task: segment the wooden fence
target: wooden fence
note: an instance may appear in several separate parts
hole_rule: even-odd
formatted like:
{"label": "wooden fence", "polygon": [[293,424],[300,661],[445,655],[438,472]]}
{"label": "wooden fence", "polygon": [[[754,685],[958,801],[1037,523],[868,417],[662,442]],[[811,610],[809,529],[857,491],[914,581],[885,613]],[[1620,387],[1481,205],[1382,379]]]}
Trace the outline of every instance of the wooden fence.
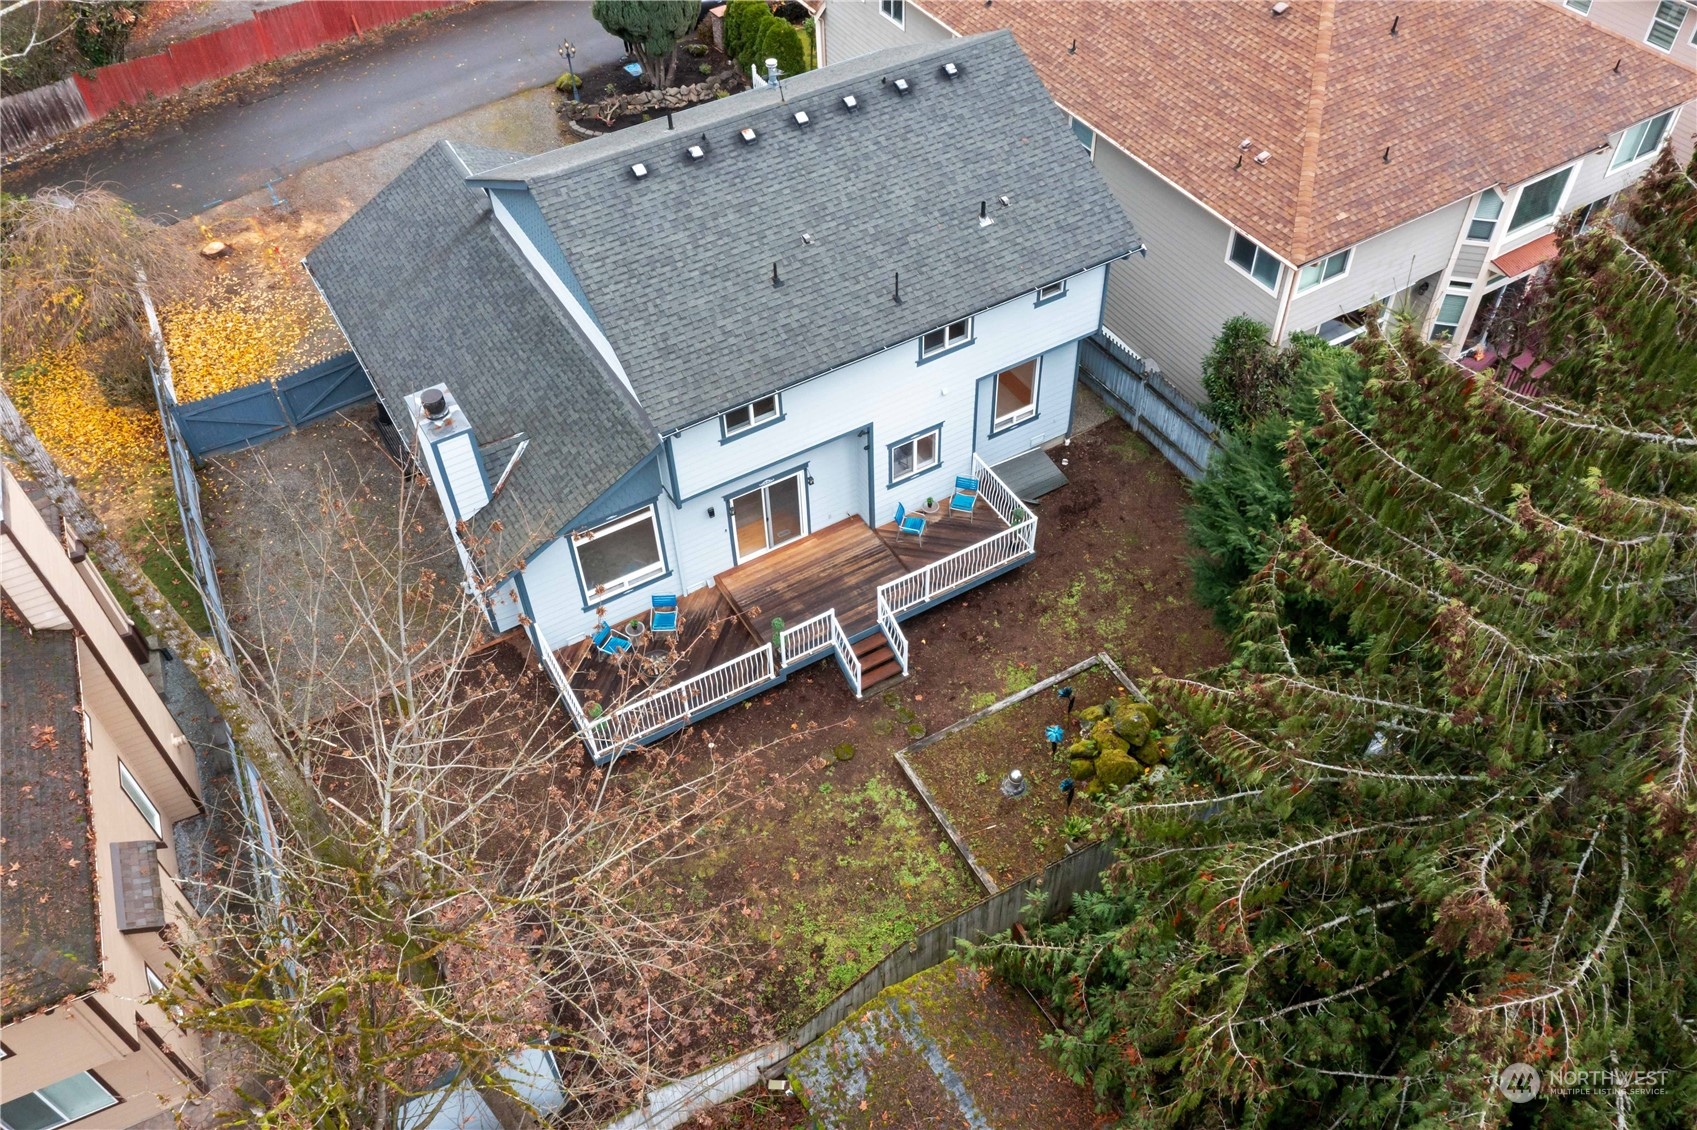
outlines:
{"label": "wooden fence", "polygon": [[1105,329],[1080,343],[1080,376],[1108,405],[1190,479],[1200,479],[1218,445],[1218,428],[1152,365]]}
{"label": "wooden fence", "polygon": [[0,146],[7,155],[31,148],[58,134],[92,122],[117,107],[163,97],[198,84],[232,75],[260,63],[279,59],[432,10],[451,6],[464,0],[302,0],[288,5],[256,12],[245,21],[172,45],[163,52],[106,66],[37,90],[0,99],[0,120],[5,126]]}

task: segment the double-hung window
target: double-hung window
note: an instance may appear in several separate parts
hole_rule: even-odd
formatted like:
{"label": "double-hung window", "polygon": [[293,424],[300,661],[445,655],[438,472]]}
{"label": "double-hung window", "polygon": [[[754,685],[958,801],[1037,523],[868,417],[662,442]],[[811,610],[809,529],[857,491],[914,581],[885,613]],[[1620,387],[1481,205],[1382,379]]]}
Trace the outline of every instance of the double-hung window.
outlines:
{"label": "double-hung window", "polygon": [[1511,233],[1530,225],[1550,219],[1557,213],[1574,168],[1569,166],[1529,184],[1522,189],[1508,229]]}
{"label": "double-hung window", "polygon": [[1280,279],[1281,264],[1272,254],[1242,234],[1233,231],[1228,252],[1228,261],[1246,273],[1258,283],[1270,291],[1276,291]]}
{"label": "double-hung window", "polygon": [[585,589],[591,600],[624,591],[665,573],[654,507],[646,507],[584,532],[572,535],[571,541]]}
{"label": "double-hung window", "polygon": [[121,788],[132,801],[157,836],[163,840],[163,825],[160,813],[140,784],[120,760],[118,767]]}
{"label": "double-hung window", "polygon": [[1431,340],[1449,340],[1454,338],[1468,302],[1469,295],[1462,293],[1449,293],[1444,296],[1435,317],[1430,336]]}
{"label": "double-hung window", "polygon": [[6,1130],[53,1130],[117,1104],[118,1100],[92,1073],[85,1071],[0,1104],[0,1125]]}
{"label": "double-hung window", "polygon": [[1626,130],[1617,146],[1608,171],[1613,172],[1627,165],[1654,154],[1660,149],[1674,112],[1670,110],[1635,125]]}
{"label": "double-hung window", "polygon": [[890,477],[892,485],[940,465],[940,428],[933,429],[890,446]]}
{"label": "double-hung window", "polygon": [[1467,239],[1474,241],[1488,243],[1492,238],[1504,204],[1503,197],[1493,189],[1487,188],[1481,195],[1475,208],[1473,218],[1469,224]]}
{"label": "double-hung window", "polygon": [[1670,51],[1678,35],[1688,10],[1688,6],[1680,0],[1662,0],[1655,11],[1645,41],[1655,47],[1664,51]]}
{"label": "double-hung window", "polygon": [[879,9],[882,14],[893,21],[899,26],[904,26],[904,0],[879,0]]}
{"label": "double-hung window", "polygon": [[1308,290],[1345,273],[1350,260],[1351,249],[1344,249],[1302,267],[1299,273],[1297,288],[1299,292]]}
{"label": "double-hung window", "polygon": [[929,357],[965,343],[971,338],[972,320],[970,316],[924,334],[921,340],[921,357]]}
{"label": "double-hung window", "polygon": [[777,393],[738,407],[723,414],[721,418],[723,435],[727,438],[776,419],[780,416],[780,402]]}
{"label": "double-hung window", "polygon": [[998,373],[996,380],[994,411],[992,431],[1000,431],[1030,419],[1036,415],[1039,372],[1039,361],[1034,359]]}

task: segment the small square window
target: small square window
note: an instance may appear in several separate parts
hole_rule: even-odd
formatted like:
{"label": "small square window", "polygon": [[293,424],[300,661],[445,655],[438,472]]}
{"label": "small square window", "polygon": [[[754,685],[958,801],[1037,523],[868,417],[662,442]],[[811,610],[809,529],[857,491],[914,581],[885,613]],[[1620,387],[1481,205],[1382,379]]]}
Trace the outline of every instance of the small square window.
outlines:
{"label": "small square window", "polygon": [[1038,361],[1034,359],[998,373],[996,380],[993,424],[992,431],[1000,431],[1036,416],[1039,368]]}
{"label": "small square window", "polygon": [[1587,14],[1591,8],[1592,0],[1564,0],[1565,6],[1582,14]]}
{"label": "small square window", "polygon": [[780,414],[779,399],[777,394],[772,394],[726,412],[721,416],[723,433],[727,437],[746,431],[777,418]]}
{"label": "small square window", "polygon": [[1610,162],[1609,171],[1613,172],[1646,157],[1651,156],[1660,149],[1673,115],[1671,110],[1633,126],[1625,131]]}
{"label": "small square window", "polygon": [[1277,259],[1243,234],[1234,231],[1227,259],[1248,274],[1269,291],[1276,291],[1280,277],[1281,265]]}
{"label": "small square window", "polygon": [[163,825],[161,816],[158,810],[141,786],[124,764],[120,761],[118,766],[120,783],[122,789],[141,813],[158,838],[163,839]]}
{"label": "small square window", "polygon": [[1489,242],[1492,237],[1504,203],[1502,196],[1493,189],[1486,189],[1481,195],[1468,229],[1468,239],[1480,242]]}
{"label": "small square window", "polygon": [[150,996],[156,996],[166,991],[166,985],[150,966],[144,966],[144,973]]}
{"label": "small square window", "polygon": [[1687,5],[1679,0],[1662,0],[1653,16],[1651,24],[1646,36],[1646,42],[1655,47],[1664,51],[1671,50],[1688,11]]}
{"label": "small square window", "polygon": [[1094,130],[1074,116],[1071,120],[1071,127],[1076,139],[1093,155],[1096,136]]}
{"label": "small square window", "polygon": [[1450,339],[1454,337],[1470,297],[1464,293],[1451,293],[1445,295],[1435,316],[1430,336],[1431,340]]}
{"label": "small square window", "polygon": [[964,343],[970,339],[972,319],[966,318],[926,333],[921,340],[921,357],[928,357]]}
{"label": "small square window", "polygon": [[890,449],[890,477],[892,483],[903,481],[940,464],[940,429],[933,429],[927,432],[892,445]]}

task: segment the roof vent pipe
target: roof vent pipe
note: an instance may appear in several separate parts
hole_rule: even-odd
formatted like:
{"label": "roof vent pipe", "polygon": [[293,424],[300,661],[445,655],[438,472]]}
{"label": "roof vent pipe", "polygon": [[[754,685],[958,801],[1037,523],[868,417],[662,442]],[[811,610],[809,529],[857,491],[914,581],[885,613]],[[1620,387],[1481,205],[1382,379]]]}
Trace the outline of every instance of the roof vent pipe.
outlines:
{"label": "roof vent pipe", "polygon": [[1400,15],[1398,15],[1393,18],[1393,22],[1390,29],[1390,35],[1394,37],[1398,35],[1398,28],[1400,20]]}
{"label": "roof vent pipe", "polygon": [[979,223],[981,227],[988,226],[995,222],[988,216],[987,209],[987,201],[981,201]]}
{"label": "roof vent pipe", "polygon": [[675,128],[673,120],[673,113],[669,110],[666,115],[667,124],[667,128],[669,131]]}
{"label": "roof vent pipe", "polygon": [[420,404],[427,418],[433,421],[440,421],[446,418],[448,411],[446,398],[442,390],[433,388],[424,392],[420,398]]}
{"label": "roof vent pipe", "polygon": [[901,303],[899,279],[899,271],[895,273],[895,281],[894,300],[897,304]]}

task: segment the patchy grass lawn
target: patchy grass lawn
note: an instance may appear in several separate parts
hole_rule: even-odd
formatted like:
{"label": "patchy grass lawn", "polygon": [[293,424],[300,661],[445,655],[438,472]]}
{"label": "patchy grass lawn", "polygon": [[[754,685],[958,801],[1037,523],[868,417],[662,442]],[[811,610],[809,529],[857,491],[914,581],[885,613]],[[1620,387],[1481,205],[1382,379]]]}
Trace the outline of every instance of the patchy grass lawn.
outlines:
{"label": "patchy grass lawn", "polygon": [[[910,764],[979,863],[1003,887],[1067,855],[1067,838],[1062,828],[1069,812],[1059,785],[1069,774],[1065,758],[1051,753],[1044,731],[1050,724],[1062,724],[1071,740],[1077,730],[1056,690],[1063,685],[1074,689],[1074,712],[1127,693],[1110,671],[1098,664],[1048,689],[981,718],[970,725],[905,753]],[[998,785],[1005,774],[1018,767],[1031,783],[1027,795],[1012,800],[1003,796]],[[1079,793],[1070,812],[1082,820],[1095,815],[1095,801]]]}

